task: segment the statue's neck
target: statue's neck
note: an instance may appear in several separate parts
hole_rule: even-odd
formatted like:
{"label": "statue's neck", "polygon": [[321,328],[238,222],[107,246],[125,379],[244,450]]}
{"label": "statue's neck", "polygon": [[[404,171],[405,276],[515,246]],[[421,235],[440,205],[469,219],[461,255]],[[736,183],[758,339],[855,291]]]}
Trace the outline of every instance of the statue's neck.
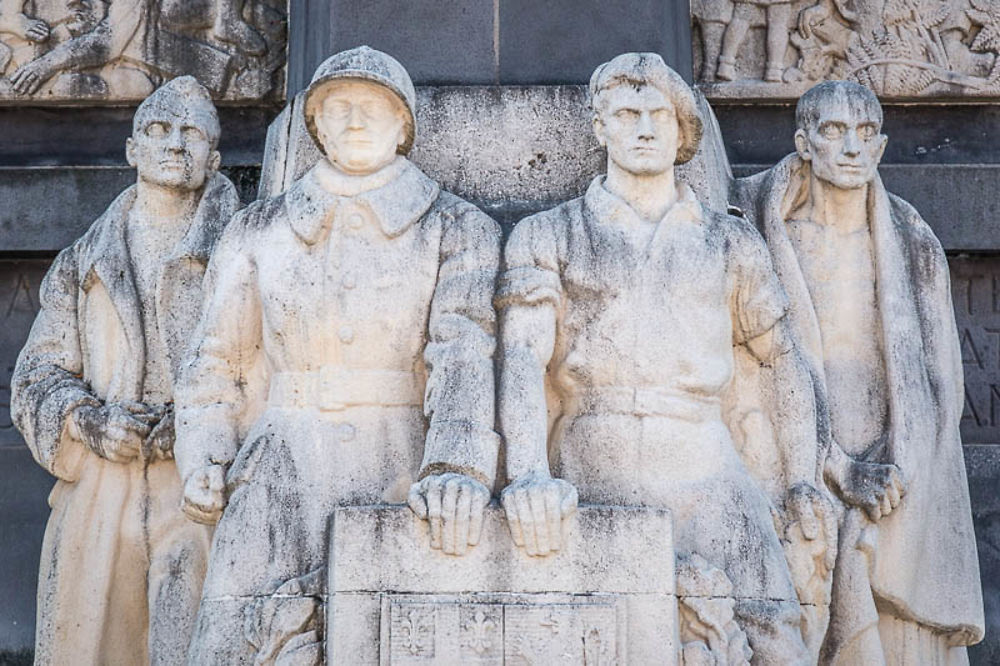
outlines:
{"label": "statue's neck", "polygon": [[810,179],[810,196],[807,216],[811,221],[834,229],[842,233],[852,233],[868,226],[868,201],[870,184],[856,189],[841,189],[812,175]]}
{"label": "statue's neck", "polygon": [[604,184],[605,189],[625,201],[644,221],[658,223],[676,202],[678,198],[673,166],[661,174],[639,175],[628,172],[609,160],[608,171]]}
{"label": "statue's neck", "polygon": [[186,219],[194,215],[202,190],[184,191],[158,185],[139,179],[136,186],[136,198],[133,211],[141,217],[161,220],[182,218]]}

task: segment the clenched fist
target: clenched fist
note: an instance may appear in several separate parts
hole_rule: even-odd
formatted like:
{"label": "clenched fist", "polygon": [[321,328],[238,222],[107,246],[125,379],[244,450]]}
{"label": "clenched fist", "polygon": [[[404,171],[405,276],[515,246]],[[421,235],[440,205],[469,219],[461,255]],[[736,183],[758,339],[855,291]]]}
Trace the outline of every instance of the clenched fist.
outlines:
{"label": "clenched fist", "polygon": [[221,465],[207,465],[191,473],[185,481],[182,508],[184,512],[190,519],[202,524],[213,525],[218,522],[226,505],[225,488],[225,468]]}

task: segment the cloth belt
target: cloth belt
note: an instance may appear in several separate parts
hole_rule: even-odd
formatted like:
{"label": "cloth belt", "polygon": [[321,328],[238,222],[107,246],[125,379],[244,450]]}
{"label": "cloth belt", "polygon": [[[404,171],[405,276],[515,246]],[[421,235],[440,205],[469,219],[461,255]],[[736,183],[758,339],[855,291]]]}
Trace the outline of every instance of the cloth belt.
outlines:
{"label": "cloth belt", "polygon": [[289,372],[277,373],[271,377],[268,399],[269,407],[315,407],[323,411],[339,411],[356,406],[392,406],[423,405],[423,377],[414,372],[373,369],[357,369],[338,366],[325,366],[314,372]]}
{"label": "cloth belt", "polygon": [[662,387],[635,387],[607,386],[576,390],[569,401],[577,413],[598,413],[675,418],[696,423],[711,420],[721,420],[721,399],[717,397],[705,397]]}

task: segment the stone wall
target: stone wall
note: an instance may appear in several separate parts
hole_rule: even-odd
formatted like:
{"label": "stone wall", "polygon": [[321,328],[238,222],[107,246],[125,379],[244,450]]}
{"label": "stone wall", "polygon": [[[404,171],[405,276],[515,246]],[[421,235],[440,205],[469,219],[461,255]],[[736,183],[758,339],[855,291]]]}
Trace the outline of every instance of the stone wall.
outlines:
{"label": "stone wall", "polygon": [[[514,0],[415,0],[405,3],[353,0],[294,0],[289,10],[287,96],[290,100],[306,83],[316,63],[335,50],[366,42],[396,55],[410,70],[421,89],[422,119],[433,137],[471,153],[480,148],[475,131],[463,137],[434,135],[435,117],[456,103],[477,122],[476,108],[502,99],[537,104],[547,115],[538,122],[586,128],[586,118],[578,112],[583,85],[595,65],[624,50],[656,50],[687,76],[701,56],[698,30],[692,47],[687,1],[637,0],[609,3],[592,0],[555,0],[543,3]],[[9,374],[36,311],[38,284],[56,251],[78,237],[134,175],[124,164],[123,146],[134,106],[41,107],[0,105],[0,202],[0,333],[0,600],[0,662],[12,661],[32,647],[35,581],[51,479],[32,460],[7,415]],[[891,140],[881,172],[889,188],[915,204],[949,251],[968,395],[962,426],[987,606],[987,640],[969,653],[974,664],[1000,662],[1000,520],[1000,298],[1000,205],[992,194],[1000,190],[1000,108],[979,98],[943,105],[940,97],[923,95],[917,103],[886,106],[886,131]],[[735,176],[746,175],[771,165],[793,149],[794,111],[788,96],[734,95],[716,95],[714,106]],[[591,142],[545,144],[546,131],[537,150],[527,140],[504,170],[561,198],[577,195],[602,159]],[[267,127],[281,109],[279,100],[224,105],[222,154],[226,171],[239,184],[245,202],[255,197]],[[522,214],[550,203],[546,197],[528,195],[514,202],[493,198],[485,185],[491,174],[467,172],[449,187],[486,188],[463,193],[488,207],[509,228]]]}

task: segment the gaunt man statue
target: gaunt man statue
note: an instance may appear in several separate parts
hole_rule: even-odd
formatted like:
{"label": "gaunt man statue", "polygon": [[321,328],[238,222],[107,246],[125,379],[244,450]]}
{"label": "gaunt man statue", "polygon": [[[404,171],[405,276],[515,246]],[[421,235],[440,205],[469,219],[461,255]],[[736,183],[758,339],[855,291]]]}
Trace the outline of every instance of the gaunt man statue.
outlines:
{"label": "gaunt man statue", "polygon": [[[822,662],[838,664],[921,664],[926,666],[968,663],[964,647],[980,640],[984,629],[983,604],[959,425],[964,404],[963,373],[945,255],[929,227],[909,204],[886,191],[876,171],[888,139],[882,132],[882,108],[872,91],[845,80],[822,83],[801,96],[797,110],[796,152],[768,171],[737,184],[736,202],[751,214],[764,236],[791,304],[788,321],[817,382],[831,441],[825,472],[828,483],[843,500],[839,552],[835,573],[830,627]],[[896,466],[902,481],[889,484],[886,492],[873,499],[857,476],[877,462]]]}
{"label": "gaunt man statue", "polygon": [[235,187],[218,172],[220,123],[208,92],[191,77],[177,78],[161,88],[139,105],[125,152],[138,173],[137,183],[119,196],[84,236],[57,257],[41,287],[41,310],[15,368],[11,404],[13,417],[38,462],[59,479],[49,499],[52,510],[44,538],[38,594],[36,664],[182,664],[193,627],[208,557],[211,529],[188,521],[179,510],[183,488],[173,459],[175,386],[192,330],[197,324],[202,298],[202,280],[211,252],[225,224],[239,206]]}
{"label": "gaunt man statue", "polygon": [[[799,664],[808,659],[800,631],[800,611],[789,570],[773,524],[768,499],[744,466],[723,420],[722,395],[733,374],[734,345],[746,347],[762,364],[772,365],[781,388],[780,426],[800,433],[787,452],[787,509],[798,518],[815,521],[820,495],[815,485],[816,437],[812,386],[806,369],[790,343],[785,324],[786,302],[761,236],[744,220],[703,209],[688,186],[675,181],[674,166],[694,157],[703,128],[691,89],[655,53],[622,55],[596,69],[590,83],[596,137],[608,150],[608,172],[594,180],[584,196],[520,222],[509,239],[497,300],[502,312],[502,369],[499,400],[500,425],[507,444],[508,485],[502,498],[514,540],[531,554],[543,555],[560,548],[561,524],[572,512],[577,497],[589,503],[659,506],[671,508],[677,552],[725,574],[738,625],[749,640],[755,664]],[[559,415],[551,429],[546,407]]]}
{"label": "gaunt man statue", "polygon": [[[218,523],[190,663],[236,663],[252,655],[293,654],[307,661],[318,659],[318,620],[308,608],[323,590],[328,518],[336,506],[405,502],[430,523],[432,546],[459,555],[478,541],[498,455],[499,438],[494,431],[494,314],[492,299],[501,248],[499,227],[477,208],[443,191],[406,158],[415,135],[415,90],[404,68],[392,57],[364,46],[337,54],[319,66],[304,99],[305,124],[325,156],[284,194],[251,205],[231,222],[210,267],[204,315],[178,396],[178,465],[185,483],[185,510],[195,521]],[[256,602],[272,594],[274,605]]]}

